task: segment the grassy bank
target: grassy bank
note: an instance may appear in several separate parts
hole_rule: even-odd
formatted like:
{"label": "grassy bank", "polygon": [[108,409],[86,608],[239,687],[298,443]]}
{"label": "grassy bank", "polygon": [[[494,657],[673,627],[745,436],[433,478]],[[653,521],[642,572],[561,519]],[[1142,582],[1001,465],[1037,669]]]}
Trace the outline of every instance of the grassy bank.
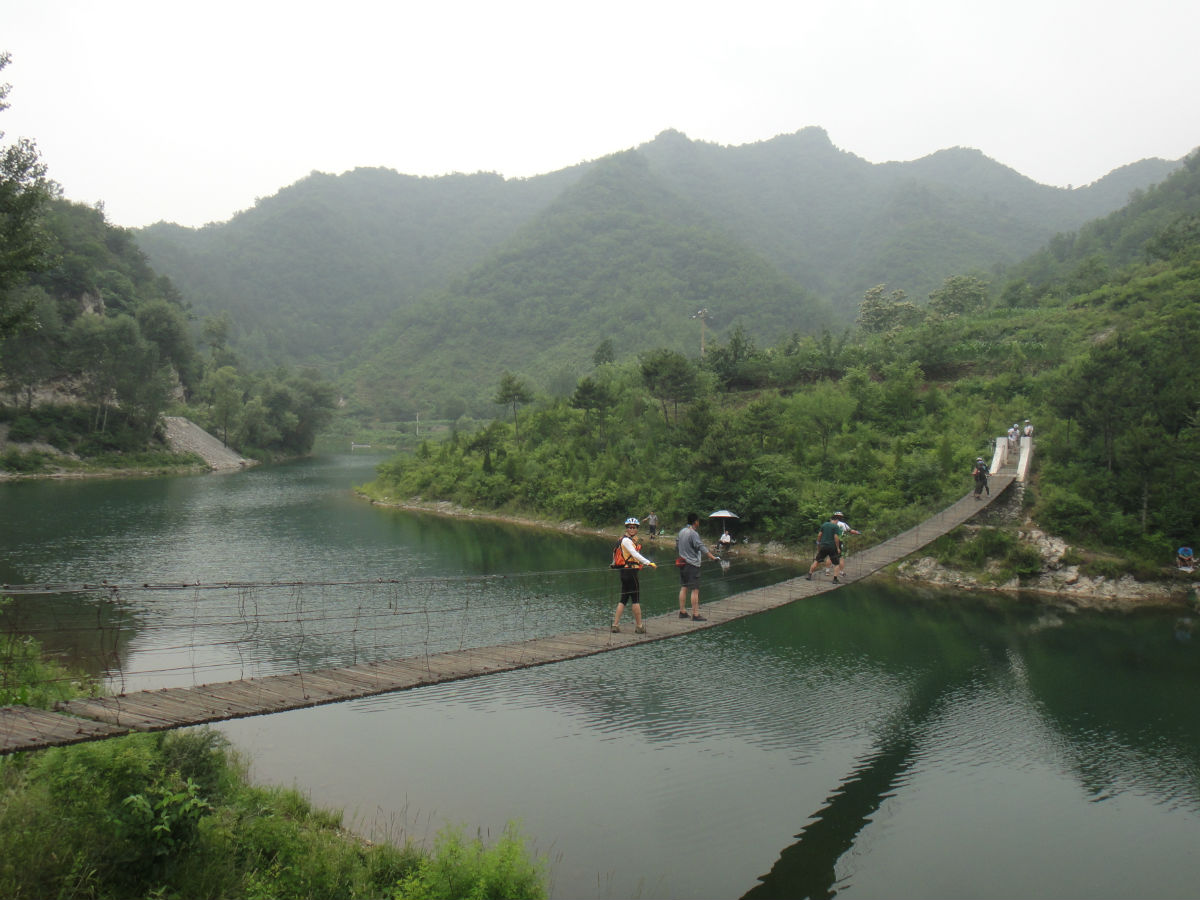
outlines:
{"label": "grassy bank", "polygon": [[[546,862],[529,851],[524,839],[512,824],[491,847],[453,827],[441,832],[432,848],[369,842],[342,828],[342,812],[318,809],[296,790],[251,785],[245,764],[219,732],[205,728],[127,736],[66,747],[0,757],[0,898],[76,897],[299,898],[533,898],[546,896]],[[0,702],[49,707],[54,701],[90,691],[90,686],[42,659],[35,640],[0,634]]]}

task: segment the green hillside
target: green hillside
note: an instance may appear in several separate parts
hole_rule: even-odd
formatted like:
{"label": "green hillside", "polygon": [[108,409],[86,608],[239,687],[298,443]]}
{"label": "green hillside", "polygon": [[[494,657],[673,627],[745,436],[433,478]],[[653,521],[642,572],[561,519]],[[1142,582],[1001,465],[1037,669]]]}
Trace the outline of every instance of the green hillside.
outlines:
{"label": "green hillside", "polygon": [[[472,506],[609,525],[651,509],[677,525],[685,510],[734,509],[740,535],[802,546],[822,517],[839,508],[874,542],[911,526],[968,489],[971,459],[991,453],[991,441],[1013,423],[1032,418],[1038,433],[1038,471],[1026,494],[1027,513],[1042,527],[1097,551],[1087,562],[1094,574],[1162,575],[1179,544],[1196,542],[1200,522],[1200,400],[1195,391],[1200,351],[1200,154],[1192,154],[1183,168],[1115,213],[1087,227],[1089,251],[1114,261],[1110,279],[1081,292],[1070,287],[1077,275],[1071,265],[1036,282],[1017,276],[1000,288],[970,277],[947,278],[924,309],[874,291],[870,317],[845,341],[798,336],[762,346],[738,330],[699,362],[664,348],[637,360],[605,364],[579,381],[570,397],[542,396],[469,436],[461,433],[385,464],[370,491],[375,496],[450,500]],[[993,574],[999,580],[1040,571],[1041,563],[1008,538],[996,538],[1002,559]]]}
{"label": "green hillside", "polygon": [[[1178,163],[1143,160],[1089,186],[1071,191],[1041,186],[972,150],[947,150],[916,162],[875,165],[835,148],[819,128],[737,148],[703,144],[672,131],[633,151],[536,178],[507,181],[492,174],[418,179],[375,168],[333,176],[316,173],[227,222],[192,230],[161,223],[138,233],[152,264],[175,281],[201,317],[227,313],[233,347],[259,365],[301,360],[338,374],[356,407],[388,418],[421,402],[477,398],[497,369],[510,366],[548,388],[570,383],[602,339],[611,337],[619,357],[630,357],[656,346],[695,346],[697,327],[682,318],[707,304],[714,333],[728,335],[738,321],[755,337],[850,325],[864,291],[881,282],[921,300],[947,276],[969,272],[988,273],[1026,257],[1059,231],[1069,231],[1122,205],[1129,191],[1158,181]],[[591,174],[600,179],[589,198],[572,192]]]}
{"label": "green hillside", "polygon": [[1056,233],[1070,230],[1125,204],[1131,191],[1158,182],[1179,164],[1150,159],[1119,169],[1094,184],[1070,191],[1041,185],[972,149],[952,148],[912,162],[875,165],[833,146],[823,129],[808,128],[794,134],[733,148],[691,141],[677,132],[666,132],[640,149],[663,179],[719,219],[730,232],[761,251],[785,273],[813,291],[833,300],[850,323],[863,290],[885,282],[923,299],[950,274],[973,271],[987,272],[1033,253]]}
{"label": "green hillside", "polygon": [[420,178],[381,169],[357,169],[339,176],[316,172],[228,221],[194,230],[163,222],[138,231],[139,244],[157,268],[170,274],[202,317],[227,314],[238,350],[264,364],[304,362],[336,365],[380,322],[484,259],[578,176],[572,169],[528,182],[486,174]]}
{"label": "green hillside", "polygon": [[506,243],[502,249],[444,291],[395,315],[371,340],[352,372],[356,401],[385,415],[402,416],[420,400],[465,399],[473,409],[488,411],[494,383],[504,369],[520,370],[543,392],[569,392],[590,364],[597,346],[608,340],[619,356],[660,345],[679,351],[699,352],[701,324],[688,318],[702,308],[711,308],[724,328],[740,320],[757,338],[829,326],[828,306],[800,289],[755,252],[728,237],[702,211],[661,185],[640,155],[630,151],[599,162],[537,218]]}

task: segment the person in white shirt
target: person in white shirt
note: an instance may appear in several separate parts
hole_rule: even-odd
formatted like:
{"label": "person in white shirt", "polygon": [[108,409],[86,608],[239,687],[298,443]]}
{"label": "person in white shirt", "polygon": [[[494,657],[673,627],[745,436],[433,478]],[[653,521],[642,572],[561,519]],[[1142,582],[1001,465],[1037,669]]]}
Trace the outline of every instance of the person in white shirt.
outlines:
{"label": "person in white shirt", "polygon": [[[635,634],[645,634],[640,603],[640,589],[639,572],[644,565],[655,569],[657,565],[640,553],[641,546],[636,539],[640,523],[638,519],[631,517],[625,521],[625,532],[614,554],[614,566],[619,570],[621,582],[621,591],[611,630],[615,633],[620,633],[620,622],[627,604],[631,606],[635,622]],[[616,561],[618,557],[623,563],[618,566]]]}

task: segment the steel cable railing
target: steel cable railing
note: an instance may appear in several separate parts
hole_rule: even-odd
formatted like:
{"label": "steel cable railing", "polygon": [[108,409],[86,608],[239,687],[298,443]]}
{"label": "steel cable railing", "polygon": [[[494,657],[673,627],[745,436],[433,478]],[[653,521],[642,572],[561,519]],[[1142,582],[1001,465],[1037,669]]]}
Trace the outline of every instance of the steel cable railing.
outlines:
{"label": "steel cable railing", "polygon": [[[4,641],[20,640],[14,632],[37,639],[49,649],[82,661],[85,669],[111,691],[188,685],[402,658],[427,658],[436,653],[553,635],[566,630],[596,627],[607,621],[616,598],[615,576],[607,567],[482,575],[313,581],[283,580],[269,581],[44,583],[0,586],[0,594],[26,599],[23,608],[6,611],[7,638],[0,636],[0,664],[4,663]],[[782,565],[721,577],[727,592],[793,571]],[[95,615],[87,622],[77,609],[68,617],[47,601],[74,594],[91,597]],[[188,603],[177,600],[180,592],[191,593]]]}

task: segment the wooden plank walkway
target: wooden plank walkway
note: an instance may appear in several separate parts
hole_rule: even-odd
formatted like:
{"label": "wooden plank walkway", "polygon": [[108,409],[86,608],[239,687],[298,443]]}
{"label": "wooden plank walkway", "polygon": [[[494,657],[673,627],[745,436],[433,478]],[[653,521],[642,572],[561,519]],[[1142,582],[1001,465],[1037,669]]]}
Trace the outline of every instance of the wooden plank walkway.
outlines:
{"label": "wooden plank walkway", "polygon": [[[603,627],[490,646],[300,673],[262,677],[190,687],[140,691],[111,697],[81,699],[59,704],[56,713],[20,707],[0,707],[0,754],[94,740],[135,731],[162,730],[307,707],[574,659],[684,635],[772,609],[839,587],[820,574],[812,582],[803,577],[741,593],[703,605],[704,623],[678,617],[676,612],[645,619],[646,634],[634,635],[631,622],[626,621],[620,634]],[[966,521],[999,497],[1015,478],[1012,473],[991,476],[991,495],[977,501],[971,494],[912,529],[848,558],[843,584],[860,580],[907,556]]]}

